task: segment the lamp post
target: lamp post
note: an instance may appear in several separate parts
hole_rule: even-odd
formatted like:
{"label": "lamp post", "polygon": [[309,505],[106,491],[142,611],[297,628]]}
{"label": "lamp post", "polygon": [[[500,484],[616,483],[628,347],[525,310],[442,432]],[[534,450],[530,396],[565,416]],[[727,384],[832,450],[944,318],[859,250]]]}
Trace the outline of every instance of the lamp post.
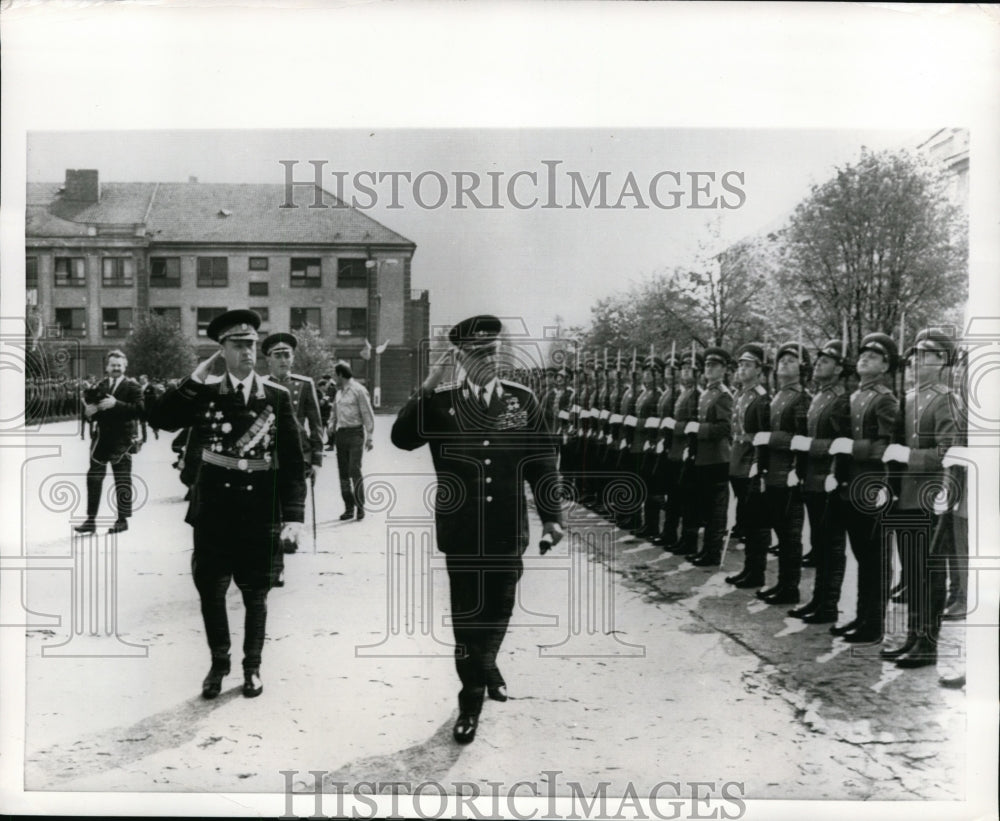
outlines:
{"label": "lamp post", "polygon": [[380,355],[379,350],[381,301],[380,280],[380,272],[383,265],[396,265],[398,260],[391,258],[385,259],[368,259],[365,264],[370,274],[369,294],[372,307],[372,315],[369,322],[371,329],[371,336],[374,340],[374,369],[372,395],[373,407],[378,408],[381,404],[381,390]]}

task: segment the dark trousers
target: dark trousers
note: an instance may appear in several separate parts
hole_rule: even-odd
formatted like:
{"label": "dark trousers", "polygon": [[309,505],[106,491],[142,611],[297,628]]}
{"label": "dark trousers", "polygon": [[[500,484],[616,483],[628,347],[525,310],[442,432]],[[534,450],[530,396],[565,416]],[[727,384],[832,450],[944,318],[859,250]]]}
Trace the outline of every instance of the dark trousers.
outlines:
{"label": "dark trousers", "polygon": [[346,511],[353,512],[356,508],[364,510],[364,489],[361,468],[364,440],[364,430],[360,427],[355,428],[341,428],[336,431],[335,442],[341,492]]}
{"label": "dark trousers", "polygon": [[703,522],[705,529],[702,551],[708,558],[717,561],[721,558],[721,552],[727,529],[727,518],[729,499],[728,465],[724,463],[716,465],[695,466],[696,522]]}
{"label": "dark trousers", "polygon": [[968,563],[968,519],[951,512],[951,537],[947,542],[945,555],[947,564],[948,578],[948,585],[947,598],[949,604],[967,605],[967,589]]}
{"label": "dark trousers", "polygon": [[945,559],[951,535],[947,530],[948,521],[943,522],[945,528],[935,546],[935,555],[931,555],[932,542],[941,518],[922,510],[898,511],[887,521],[886,528],[894,533],[901,558],[903,584],[907,592],[907,632],[909,636],[936,639],[939,631],[941,614],[944,608],[946,581],[946,568]]}
{"label": "dark trousers", "polygon": [[96,518],[100,505],[102,488],[108,465],[112,468],[115,484],[117,515],[118,521],[130,518],[132,513],[133,491],[131,478],[132,464],[131,454],[126,453],[117,462],[103,463],[91,459],[87,475],[87,517],[91,519]]}
{"label": "dark trousers", "polygon": [[888,545],[883,546],[883,533],[881,513],[873,514],[846,500],[843,506],[846,512],[846,527],[852,550],[858,565],[857,600],[857,618],[860,623],[882,632],[884,628],[884,620],[891,576],[891,555]]}
{"label": "dark trousers", "polygon": [[778,582],[779,586],[798,587],[801,577],[802,547],[801,537],[804,520],[804,509],[801,490],[797,487],[766,486],[764,495],[769,527],[777,534],[779,542],[779,575]]}
{"label": "dark trousers", "polygon": [[805,492],[803,496],[810,523],[811,543],[816,569],[812,602],[818,611],[836,615],[846,566],[846,536],[844,503],[838,495],[822,492]]}
{"label": "dark trousers", "polygon": [[270,528],[265,526],[252,536],[243,531],[231,534],[195,527],[192,575],[199,594],[207,641],[213,660],[228,660],[230,648],[230,633],[226,605],[226,592],[234,579],[241,591],[245,608],[243,655],[243,669],[256,670],[260,668],[265,637],[267,610],[266,600],[273,573],[272,552],[281,549]]}
{"label": "dark trousers", "polygon": [[[670,546],[680,541],[688,543],[691,547],[696,546],[699,521],[696,508],[695,485],[692,466],[685,467],[684,462],[677,460],[666,460],[665,480],[667,499],[665,509],[665,519],[661,536],[664,546]],[[678,528],[682,530],[679,538]]]}
{"label": "dark trousers", "polygon": [[765,495],[761,490],[761,483],[759,477],[753,479],[736,477],[730,479],[734,492],[743,494],[742,502],[743,514],[742,528],[744,537],[744,564],[743,573],[754,578],[763,584],[766,570],[767,554],[770,543],[770,528]]}
{"label": "dark trousers", "polygon": [[736,501],[734,531],[739,535],[745,537],[747,532],[746,517],[747,500],[751,481],[748,477],[730,476],[729,481]]}
{"label": "dark trousers", "polygon": [[483,701],[485,687],[506,684],[496,664],[496,658],[506,633],[515,602],[517,585],[523,571],[521,556],[464,557],[448,555],[447,561],[450,589],[451,610],[455,640],[455,665],[462,685],[459,697],[460,710],[479,715]]}

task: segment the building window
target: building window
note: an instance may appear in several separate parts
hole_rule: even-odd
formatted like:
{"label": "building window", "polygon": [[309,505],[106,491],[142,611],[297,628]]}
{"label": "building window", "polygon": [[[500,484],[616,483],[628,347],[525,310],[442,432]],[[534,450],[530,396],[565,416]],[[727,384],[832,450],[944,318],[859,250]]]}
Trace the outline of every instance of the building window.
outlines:
{"label": "building window", "polygon": [[26,264],[25,289],[38,289],[38,261],[36,257],[26,257]]}
{"label": "building window", "polygon": [[197,257],[197,287],[226,287],[228,283],[228,257]]}
{"label": "building window", "polygon": [[150,314],[161,317],[167,320],[178,327],[181,325],[181,309],[178,307],[150,307]]}
{"label": "building window", "polygon": [[213,307],[209,308],[197,308],[197,335],[200,337],[207,337],[207,330],[208,326],[214,318],[226,312],[226,307]]}
{"label": "building window", "polygon": [[312,328],[321,329],[320,318],[320,308],[296,308],[292,307],[290,317],[291,331],[300,330],[307,322]]}
{"label": "building window", "polygon": [[65,337],[82,337],[86,336],[86,308],[55,308],[55,321],[61,332],[61,335]]}
{"label": "building window", "polygon": [[249,257],[249,270],[254,271],[267,271],[269,261],[267,257]]}
{"label": "building window", "polygon": [[103,336],[123,336],[128,334],[132,330],[133,316],[133,308],[102,308],[102,328]]}
{"label": "building window", "polygon": [[365,336],[367,332],[367,310],[364,308],[338,308],[337,319],[337,336]]}
{"label": "building window", "polygon": [[338,263],[338,269],[337,288],[366,288],[368,281],[368,270],[365,264],[367,259],[361,258],[339,258]]}
{"label": "building window", "polygon": [[249,282],[249,296],[254,297],[264,297],[268,296],[268,282]]}
{"label": "building window", "polygon": [[150,280],[150,286],[162,288],[179,288],[181,284],[180,257],[151,257]]}
{"label": "building window", "polygon": [[84,258],[68,257],[55,257],[55,285],[59,287],[83,287],[85,283],[85,262]]}
{"label": "building window", "polygon": [[114,258],[103,258],[102,263],[102,285],[106,287],[132,287],[134,283],[134,260],[129,257],[116,257]]}
{"label": "building window", "polygon": [[252,307],[251,309],[259,315],[261,319],[262,324],[269,322],[269,308],[265,306],[261,307]]}
{"label": "building window", "polygon": [[321,284],[321,260],[317,258],[291,258],[291,287],[304,287],[319,288]]}

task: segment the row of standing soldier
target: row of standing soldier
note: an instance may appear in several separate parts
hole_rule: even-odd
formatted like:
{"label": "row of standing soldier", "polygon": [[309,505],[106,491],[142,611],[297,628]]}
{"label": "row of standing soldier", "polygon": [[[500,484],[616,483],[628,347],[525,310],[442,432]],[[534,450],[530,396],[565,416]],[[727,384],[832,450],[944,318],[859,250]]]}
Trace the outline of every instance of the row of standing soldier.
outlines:
{"label": "row of standing soldier", "polygon": [[[582,369],[552,369],[545,375],[525,374],[538,390],[548,427],[560,450],[561,469],[573,485],[576,499],[621,527],[703,568],[720,567],[732,540],[744,542],[744,567],[725,581],[739,588],[758,588],[756,596],[771,605],[798,605],[788,613],[810,624],[831,624],[830,632],[850,643],[881,643],[888,600],[907,603],[907,637],[900,646],[883,648],[879,655],[903,668],[934,664],[941,618],[961,618],[966,613],[967,519],[964,485],[955,468],[964,465],[961,396],[950,388],[957,351],[952,337],[938,330],[926,328],[904,354],[887,334],[866,335],[856,359],[850,358],[841,340],[830,340],[812,355],[800,342],[781,345],[771,361],[761,344],[748,343],[732,355],[717,346],[664,359],[650,355],[627,370],[602,367],[598,359],[586,358]],[[856,619],[836,626],[845,571],[847,536],[859,567]],[[808,515],[815,577],[811,598],[801,606],[802,530]],[[765,586],[771,530],[777,535],[778,574],[774,584]],[[900,583],[890,591],[893,540],[899,553]],[[730,487],[737,501],[734,527],[727,529]],[[912,388],[905,392],[907,362],[913,362]],[[735,395],[725,383],[731,367],[738,385]],[[812,394],[804,388],[812,365]],[[774,384],[766,376],[772,363]]]}

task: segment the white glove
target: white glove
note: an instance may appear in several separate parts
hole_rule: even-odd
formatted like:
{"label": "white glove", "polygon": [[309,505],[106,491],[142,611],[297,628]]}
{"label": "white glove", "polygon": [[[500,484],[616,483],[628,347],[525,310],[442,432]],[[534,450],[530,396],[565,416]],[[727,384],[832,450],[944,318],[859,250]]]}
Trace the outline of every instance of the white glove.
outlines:
{"label": "white glove", "polygon": [[852,452],[853,444],[853,440],[845,437],[841,437],[836,439],[832,442],[828,453],[831,455],[843,454],[848,455]]}
{"label": "white glove", "polygon": [[769,444],[770,438],[770,432],[766,431],[756,432],[753,438],[752,444],[755,446],[765,446]]}
{"label": "white glove", "polygon": [[889,497],[887,489],[883,487],[878,491],[875,501],[876,508],[883,508],[889,503]]}
{"label": "white glove", "polygon": [[695,421],[691,421],[686,424],[684,431],[685,434],[695,434],[699,431],[700,423]]}
{"label": "white glove", "polygon": [[971,452],[968,447],[960,446],[953,446],[947,450],[942,460],[942,467],[951,467],[955,466],[964,467],[971,458]]}
{"label": "white glove", "polygon": [[824,489],[827,493],[831,493],[837,490],[838,484],[836,477],[832,474],[828,474],[824,482]]}
{"label": "white glove", "polygon": [[283,541],[289,541],[297,544],[299,543],[303,526],[302,523],[294,522],[289,522],[284,524],[279,538]]}
{"label": "white glove", "polygon": [[935,514],[942,515],[948,512],[948,495],[946,491],[942,489],[935,497],[933,501],[933,510]]}
{"label": "white glove", "polygon": [[789,471],[787,476],[786,483],[789,488],[797,487],[800,483],[799,477],[794,469]]}
{"label": "white glove", "polygon": [[799,435],[792,436],[790,447],[791,450],[801,452],[808,452],[812,442],[812,438],[810,437]]}
{"label": "white glove", "polygon": [[656,454],[662,454],[664,450],[664,444],[663,440],[659,440],[656,445]]}
{"label": "white glove", "polygon": [[750,467],[748,475],[748,478],[752,479],[758,475],[758,464],[755,462],[753,462]]}
{"label": "white glove", "polygon": [[672,417],[666,417],[661,424],[662,427],[665,427],[670,430],[674,430],[676,426],[676,420]]}
{"label": "white glove", "polygon": [[887,446],[882,458],[883,463],[892,461],[907,464],[910,458],[910,448],[906,446],[897,444],[891,444]]}

